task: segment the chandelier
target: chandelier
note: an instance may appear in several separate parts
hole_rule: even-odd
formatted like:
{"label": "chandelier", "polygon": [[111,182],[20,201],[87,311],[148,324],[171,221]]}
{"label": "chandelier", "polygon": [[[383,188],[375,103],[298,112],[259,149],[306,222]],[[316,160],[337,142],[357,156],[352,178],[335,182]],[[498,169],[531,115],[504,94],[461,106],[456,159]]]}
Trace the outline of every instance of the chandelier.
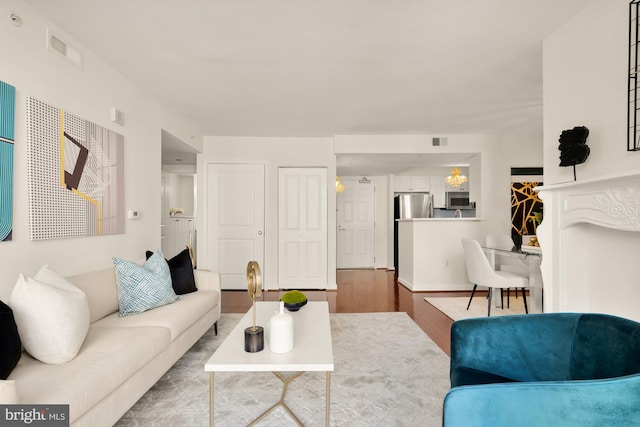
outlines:
{"label": "chandelier", "polygon": [[340,193],[344,191],[346,189],[345,185],[341,183],[341,176],[337,176],[336,179],[336,193]]}
{"label": "chandelier", "polygon": [[446,177],[445,182],[452,186],[457,188],[462,184],[468,181],[468,178],[465,176],[460,174],[461,172],[459,168],[455,167],[454,167],[451,172],[450,176]]}

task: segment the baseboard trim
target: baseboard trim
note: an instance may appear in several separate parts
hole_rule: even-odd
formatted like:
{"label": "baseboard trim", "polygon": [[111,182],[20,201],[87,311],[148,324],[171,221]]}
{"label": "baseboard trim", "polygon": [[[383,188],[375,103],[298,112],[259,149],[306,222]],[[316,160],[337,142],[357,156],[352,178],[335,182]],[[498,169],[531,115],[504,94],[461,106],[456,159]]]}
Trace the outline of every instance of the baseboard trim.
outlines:
{"label": "baseboard trim", "polygon": [[474,285],[470,284],[415,284],[399,276],[397,281],[411,291],[415,292],[428,291],[471,291]]}

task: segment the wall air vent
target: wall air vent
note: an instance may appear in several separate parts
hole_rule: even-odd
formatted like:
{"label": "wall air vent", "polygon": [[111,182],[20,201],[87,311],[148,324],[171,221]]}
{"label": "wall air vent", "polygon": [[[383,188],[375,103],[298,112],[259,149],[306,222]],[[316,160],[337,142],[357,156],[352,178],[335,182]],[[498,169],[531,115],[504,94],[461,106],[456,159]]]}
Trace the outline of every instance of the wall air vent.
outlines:
{"label": "wall air vent", "polygon": [[111,107],[110,112],[110,120],[114,123],[121,125],[124,125],[124,113],[120,110],[115,107]]}
{"label": "wall air vent", "polygon": [[80,68],[84,67],[83,66],[83,54],[79,51],[71,46],[66,42],[59,37],[53,34],[50,29],[47,29],[47,49],[57,54],[61,55],[68,60]]}
{"label": "wall air vent", "polygon": [[432,146],[446,146],[447,144],[447,137],[433,137],[432,140]]}

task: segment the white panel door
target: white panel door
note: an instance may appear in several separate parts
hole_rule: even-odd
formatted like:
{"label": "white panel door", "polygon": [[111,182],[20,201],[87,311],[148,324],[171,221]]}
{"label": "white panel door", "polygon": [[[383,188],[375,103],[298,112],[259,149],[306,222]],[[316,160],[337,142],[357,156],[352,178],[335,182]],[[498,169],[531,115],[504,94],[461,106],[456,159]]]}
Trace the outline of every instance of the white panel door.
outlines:
{"label": "white panel door", "polygon": [[357,180],[345,180],[344,183],[346,187],[345,191],[337,194],[337,268],[375,268],[375,186],[374,182],[361,183]]}
{"label": "white panel door", "polygon": [[208,230],[207,267],[220,273],[221,285],[222,289],[247,289],[246,268],[249,261],[254,260],[264,267],[264,164],[209,164],[207,171],[207,208]]}
{"label": "white panel door", "polygon": [[280,288],[287,289],[325,289],[327,284],[327,261],[328,257],[327,246],[328,233],[327,228],[327,168],[279,168],[279,191],[278,195],[279,209],[278,217],[279,223],[279,270],[278,275]]}

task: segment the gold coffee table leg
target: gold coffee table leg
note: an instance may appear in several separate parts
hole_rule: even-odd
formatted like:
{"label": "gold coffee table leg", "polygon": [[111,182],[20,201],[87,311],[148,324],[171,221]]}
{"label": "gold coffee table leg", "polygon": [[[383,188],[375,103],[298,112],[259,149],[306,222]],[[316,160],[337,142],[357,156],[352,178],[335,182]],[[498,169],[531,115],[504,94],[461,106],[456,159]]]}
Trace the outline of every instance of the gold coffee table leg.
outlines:
{"label": "gold coffee table leg", "polygon": [[252,426],[254,425],[266,417],[270,413],[279,406],[282,406],[294,420],[299,426],[303,426],[302,422],[299,419],[288,406],[284,401],[289,383],[290,383],[302,374],[304,372],[297,372],[288,377],[286,377],[279,372],[272,372],[276,376],[284,383],[281,395],[280,400],[273,405],[261,414],[261,415],[247,426]]}
{"label": "gold coffee table leg", "polygon": [[209,390],[210,398],[209,402],[210,412],[210,416],[209,423],[210,427],[214,427],[214,373],[212,370],[210,373],[210,381]]}
{"label": "gold coffee table leg", "polygon": [[330,403],[331,399],[330,395],[331,385],[331,371],[327,371],[326,374],[326,426],[329,427],[330,425]]}

